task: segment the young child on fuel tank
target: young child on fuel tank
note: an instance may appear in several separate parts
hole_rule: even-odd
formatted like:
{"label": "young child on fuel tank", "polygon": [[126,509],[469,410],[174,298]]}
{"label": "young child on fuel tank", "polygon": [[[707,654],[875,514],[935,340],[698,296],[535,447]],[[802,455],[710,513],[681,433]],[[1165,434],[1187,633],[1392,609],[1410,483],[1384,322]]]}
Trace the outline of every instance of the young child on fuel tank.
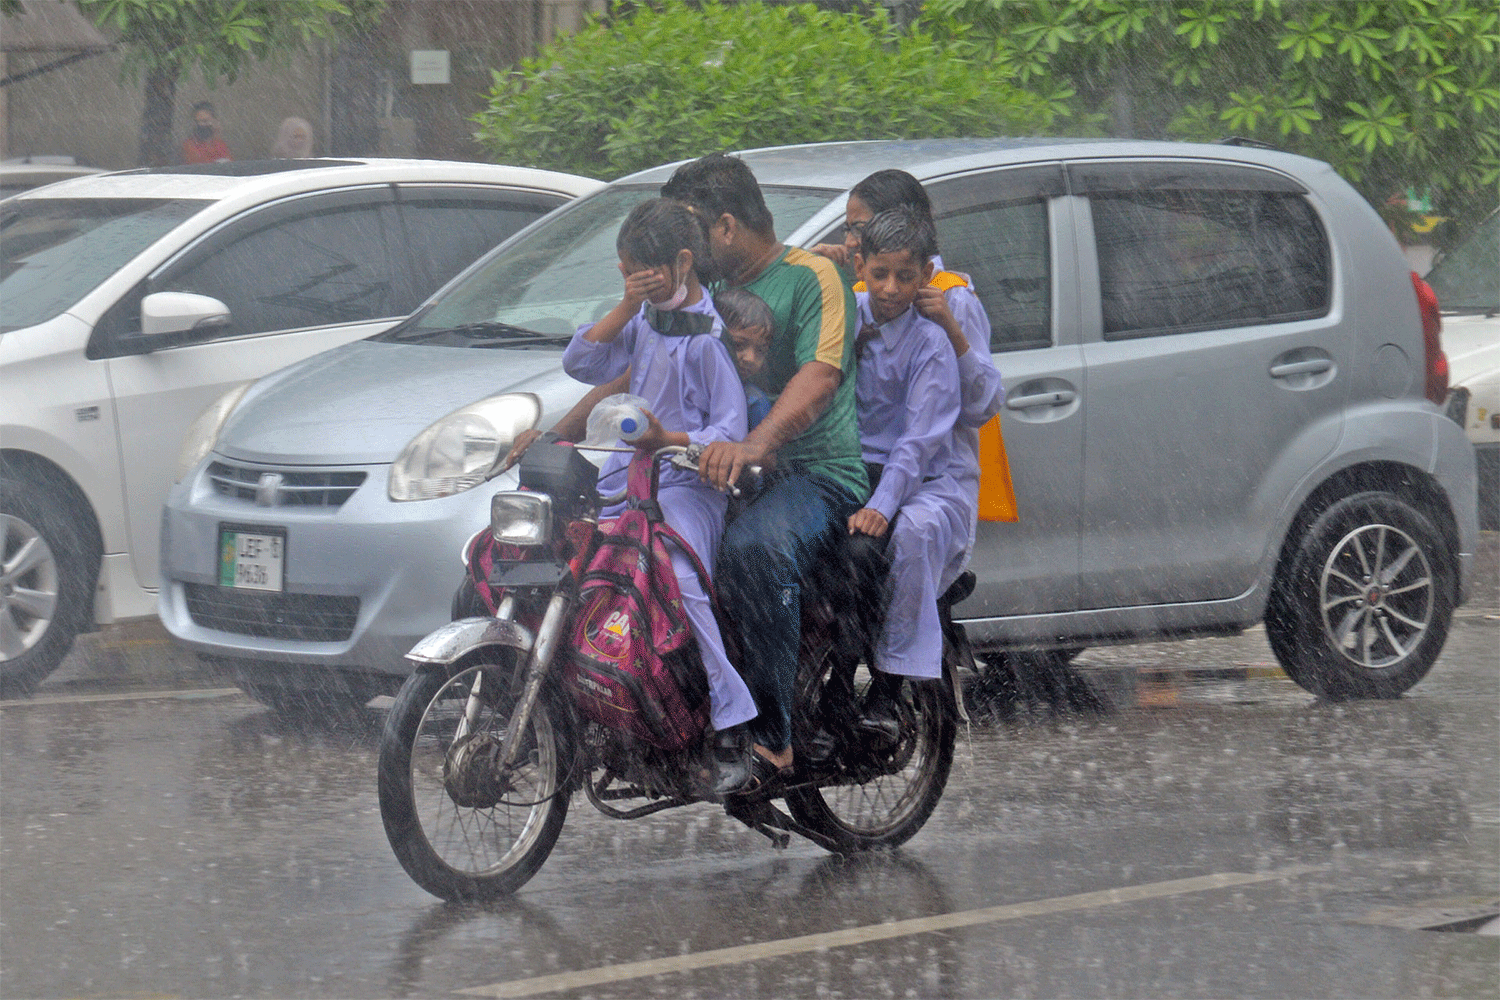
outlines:
{"label": "young child on fuel tank", "polygon": [[[562,355],[565,372],[581,381],[600,386],[630,371],[629,391],[647,400],[650,429],[634,443],[638,449],[742,440],[746,433],[746,400],[734,363],[721,339],[723,325],[694,268],[706,258],[702,226],[684,205],[658,198],[635,207],[622,225],[616,241],[626,292],[620,303],[596,323],[581,325]],[[719,733],[756,716],[757,711],[748,687],[728,659],[712,607],[689,559],[674,551],[672,565],[709,680],[712,724]],[[704,566],[713,567],[728,499],[693,473],[669,468],[661,472],[657,498],[667,522],[693,548]],[[607,494],[623,489],[630,454],[614,453],[601,469],[600,491]]]}
{"label": "young child on fuel tank", "polygon": [[765,301],[753,293],[740,288],[724,288],[714,295],[714,306],[724,322],[726,344],[734,358],[745,389],[748,409],[748,425],[752,430],[769,412],[775,401],[760,384],[774,332],[774,315]]}
{"label": "young child on fuel tank", "polygon": [[853,263],[867,290],[857,293],[861,326],[857,342],[856,390],[863,457],[870,469],[874,491],[866,506],[849,517],[848,531],[879,537],[890,531],[889,601],[884,627],[875,645],[876,695],[866,713],[878,725],[882,711],[881,698],[893,685],[880,674],[925,679],[941,676],[942,636],[936,602],[946,566],[964,555],[974,520],[974,499],[953,474],[953,430],[960,411],[959,369],[945,329],[922,315],[913,303],[932,277],[937,235],[928,217],[905,206],[874,215],[863,229]]}

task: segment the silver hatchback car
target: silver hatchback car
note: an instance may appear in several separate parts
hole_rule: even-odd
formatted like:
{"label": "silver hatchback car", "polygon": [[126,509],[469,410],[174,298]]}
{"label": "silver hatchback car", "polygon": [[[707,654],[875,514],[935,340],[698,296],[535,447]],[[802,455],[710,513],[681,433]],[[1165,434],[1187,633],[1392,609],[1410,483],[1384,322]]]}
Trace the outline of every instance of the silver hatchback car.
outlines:
{"label": "silver hatchback car", "polygon": [[[980,524],[972,565],[979,584],[955,612],[982,655],[1227,633],[1263,622],[1289,676],[1323,697],[1394,697],[1422,679],[1443,646],[1453,609],[1465,599],[1477,537],[1473,448],[1439,406],[1445,394],[1437,305],[1371,207],[1325,163],[1258,148],[1117,141],[934,140],[825,144],[740,153],[759,178],[783,240],[804,247],[836,239],[848,188],[873,170],[897,166],[918,176],[932,195],[946,267],[969,273],[994,327],[991,348],[1008,390],[1003,422],[1021,520]],[[160,616],[177,639],[233,668],[243,687],[270,704],[294,709],[306,693],[358,700],[395,688],[409,669],[401,655],[448,616],[462,542],[486,522],[494,466],[520,428],[558,418],[585,390],[561,373],[560,352],[576,324],[596,318],[619,297],[614,240],[621,219],[671,175],[671,164],[625,178],[531,226],[459,276],[401,326],[266,376],[199,429],[209,454],[174,487],[165,510]]]}

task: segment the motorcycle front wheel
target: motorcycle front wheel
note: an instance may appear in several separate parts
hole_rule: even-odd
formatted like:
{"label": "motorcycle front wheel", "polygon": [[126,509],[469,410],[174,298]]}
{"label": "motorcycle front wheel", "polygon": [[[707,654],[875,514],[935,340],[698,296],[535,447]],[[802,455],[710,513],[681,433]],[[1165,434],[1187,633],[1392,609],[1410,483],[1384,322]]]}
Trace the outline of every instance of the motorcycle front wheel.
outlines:
{"label": "motorcycle front wheel", "polygon": [[[952,764],[956,738],[954,714],[944,706],[943,697],[951,697],[943,681],[902,684],[902,737],[898,747],[849,768],[844,776],[813,787],[788,788],[786,800],[789,811],[801,823],[830,837],[843,853],[890,849],[905,843],[921,829],[941,799]],[[868,672],[842,659],[840,652],[830,645],[804,658],[797,697],[798,706],[818,705],[825,692],[853,687],[859,699],[868,683]]]}
{"label": "motorcycle front wheel", "polygon": [[[379,803],[388,840],[403,869],[425,890],[445,900],[486,900],[514,893],[541,868],[559,836],[568,809],[567,756],[557,714],[544,695],[534,707],[513,764],[503,772],[498,767],[515,701],[510,692],[510,663],[474,663],[450,676],[438,671],[420,671],[409,677],[397,696],[382,735],[379,756]],[[472,725],[464,722],[472,694],[476,704]]]}

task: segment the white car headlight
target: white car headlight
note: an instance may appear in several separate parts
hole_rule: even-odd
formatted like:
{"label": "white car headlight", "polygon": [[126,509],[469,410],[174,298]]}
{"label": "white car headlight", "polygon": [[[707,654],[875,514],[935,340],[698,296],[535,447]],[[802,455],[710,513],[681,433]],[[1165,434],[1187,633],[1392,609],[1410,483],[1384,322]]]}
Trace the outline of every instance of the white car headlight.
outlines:
{"label": "white car headlight", "polygon": [[540,398],[530,393],[508,393],[476,401],[449,414],[422,431],[403,450],[392,465],[387,493],[394,502],[440,498],[463,492],[485,481],[510,449],[519,434],[535,426],[541,418]]}
{"label": "white car headlight", "polygon": [[255,381],[248,381],[226,392],[203,411],[189,426],[184,435],[179,451],[174,482],[181,482],[213,448],[224,423]]}

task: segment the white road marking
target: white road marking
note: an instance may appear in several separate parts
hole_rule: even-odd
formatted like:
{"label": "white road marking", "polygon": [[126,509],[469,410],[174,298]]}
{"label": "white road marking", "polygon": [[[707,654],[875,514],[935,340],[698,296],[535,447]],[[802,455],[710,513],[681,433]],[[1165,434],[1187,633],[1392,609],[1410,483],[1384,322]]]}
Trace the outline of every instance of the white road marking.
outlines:
{"label": "white road marking", "polygon": [[940,932],[995,922],[1068,912],[1293,878],[1318,870],[1315,866],[1294,866],[1260,874],[1222,873],[898,921],[690,954],[557,974],[464,989],[456,992],[477,997],[514,998],[616,983],[648,976],[682,972],[861,944],[924,933]]}
{"label": "white road marking", "polygon": [[59,695],[0,701],[0,709],[34,706],[169,699],[188,700],[219,698],[243,694],[238,687],[224,688],[196,688],[85,695]]}

